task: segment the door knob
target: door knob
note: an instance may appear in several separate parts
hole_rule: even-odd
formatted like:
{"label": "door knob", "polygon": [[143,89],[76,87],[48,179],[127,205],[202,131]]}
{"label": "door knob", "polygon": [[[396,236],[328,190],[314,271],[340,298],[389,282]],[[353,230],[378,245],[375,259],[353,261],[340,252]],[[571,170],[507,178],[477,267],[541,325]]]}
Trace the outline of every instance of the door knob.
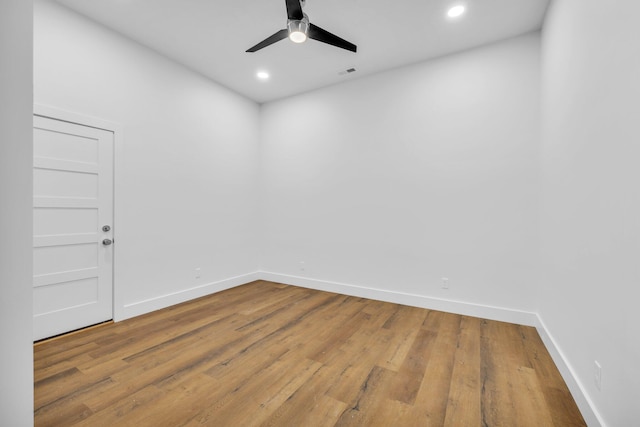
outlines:
{"label": "door knob", "polygon": [[114,242],[110,239],[105,239],[102,241],[103,245],[107,246],[112,244]]}

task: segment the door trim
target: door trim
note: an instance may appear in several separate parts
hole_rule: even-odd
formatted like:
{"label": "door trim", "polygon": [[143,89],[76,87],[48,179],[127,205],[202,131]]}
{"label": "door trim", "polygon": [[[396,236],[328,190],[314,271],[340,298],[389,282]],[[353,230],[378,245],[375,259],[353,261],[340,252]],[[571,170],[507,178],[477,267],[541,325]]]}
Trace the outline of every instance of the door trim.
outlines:
{"label": "door trim", "polygon": [[[42,104],[34,104],[33,115],[100,129],[112,132],[114,140],[113,189],[113,221],[114,227],[113,236],[119,248],[125,240],[122,231],[122,205],[119,201],[123,188],[122,176],[124,145],[124,126],[119,123],[65,110]],[[125,320],[124,296],[121,284],[119,269],[117,268],[121,250],[114,250],[113,267],[113,314],[113,321]]]}

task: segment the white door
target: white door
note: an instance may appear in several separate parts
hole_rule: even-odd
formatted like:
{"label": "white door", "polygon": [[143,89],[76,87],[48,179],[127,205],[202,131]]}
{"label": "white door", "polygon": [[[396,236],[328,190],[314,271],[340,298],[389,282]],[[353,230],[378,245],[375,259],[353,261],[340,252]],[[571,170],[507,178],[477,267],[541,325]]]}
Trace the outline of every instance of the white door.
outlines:
{"label": "white door", "polygon": [[113,240],[113,132],[43,117],[34,116],[34,218],[33,264],[34,340],[42,339],[112,319],[113,305]]}

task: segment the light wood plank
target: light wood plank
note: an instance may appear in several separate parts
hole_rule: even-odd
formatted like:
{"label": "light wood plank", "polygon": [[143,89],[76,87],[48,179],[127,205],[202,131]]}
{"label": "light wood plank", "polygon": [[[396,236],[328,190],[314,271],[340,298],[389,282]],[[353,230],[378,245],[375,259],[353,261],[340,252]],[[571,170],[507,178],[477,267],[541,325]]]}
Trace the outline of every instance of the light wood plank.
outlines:
{"label": "light wood plank", "polygon": [[35,426],[132,426],[155,425],[188,426],[216,425],[244,426],[451,426],[468,425],[507,426],[585,426],[584,420],[546,349],[533,328],[347,296],[262,281],[258,281],[119,323],[110,324],[35,344]]}

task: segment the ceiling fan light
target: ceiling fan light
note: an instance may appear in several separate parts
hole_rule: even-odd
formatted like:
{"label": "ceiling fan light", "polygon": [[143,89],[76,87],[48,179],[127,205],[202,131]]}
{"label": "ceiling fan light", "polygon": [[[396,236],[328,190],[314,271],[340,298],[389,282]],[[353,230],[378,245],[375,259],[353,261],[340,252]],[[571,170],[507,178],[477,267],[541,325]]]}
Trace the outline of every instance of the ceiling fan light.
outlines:
{"label": "ceiling fan light", "polygon": [[292,42],[297,43],[302,43],[306,41],[307,37],[303,32],[298,31],[294,31],[289,34],[289,38]]}
{"label": "ceiling fan light", "polygon": [[308,22],[308,18],[304,17],[307,19],[299,20],[289,20],[287,25],[289,32],[289,38],[292,42],[297,43],[302,43],[306,41],[307,37],[307,33],[309,25]]}

